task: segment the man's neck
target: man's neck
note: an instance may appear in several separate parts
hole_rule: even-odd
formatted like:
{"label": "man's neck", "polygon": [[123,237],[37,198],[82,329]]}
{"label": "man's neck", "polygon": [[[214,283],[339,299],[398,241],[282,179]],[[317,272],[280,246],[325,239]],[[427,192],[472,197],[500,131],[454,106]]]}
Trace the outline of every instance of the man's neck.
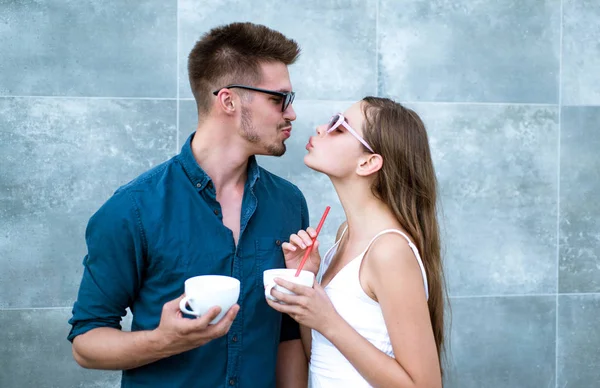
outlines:
{"label": "man's neck", "polygon": [[199,166],[209,175],[212,180],[214,185],[218,192],[224,189],[236,187],[243,187],[247,178],[247,172],[248,160],[251,155],[238,138],[234,138],[223,128],[208,122],[199,126],[193,139],[191,144],[192,152]]}

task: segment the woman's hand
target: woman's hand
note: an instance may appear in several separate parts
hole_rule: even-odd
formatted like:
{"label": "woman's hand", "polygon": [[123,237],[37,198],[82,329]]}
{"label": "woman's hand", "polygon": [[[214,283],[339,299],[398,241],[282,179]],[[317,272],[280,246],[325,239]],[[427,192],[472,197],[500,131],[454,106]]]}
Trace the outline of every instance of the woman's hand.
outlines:
{"label": "woman's hand", "polygon": [[[324,335],[329,330],[335,329],[337,325],[338,320],[342,319],[335,309],[324,289],[315,281],[313,288],[293,283],[279,278],[274,278],[275,283],[295,293],[297,295],[292,295],[280,292],[273,288],[270,294],[278,300],[274,301],[267,299],[267,303],[274,309],[278,311],[289,315],[300,324],[316,330]],[[281,305],[279,301],[286,303]]]}
{"label": "woman's hand", "polygon": [[[282,244],[282,247],[285,259],[286,268],[291,269],[297,269],[306,251],[313,243],[312,239],[316,237],[317,234],[315,229],[310,227],[305,230],[307,231],[301,230],[296,234],[292,234],[288,242]],[[315,239],[314,246],[302,270],[310,271],[316,275],[318,272],[321,260],[318,248],[320,243]]]}

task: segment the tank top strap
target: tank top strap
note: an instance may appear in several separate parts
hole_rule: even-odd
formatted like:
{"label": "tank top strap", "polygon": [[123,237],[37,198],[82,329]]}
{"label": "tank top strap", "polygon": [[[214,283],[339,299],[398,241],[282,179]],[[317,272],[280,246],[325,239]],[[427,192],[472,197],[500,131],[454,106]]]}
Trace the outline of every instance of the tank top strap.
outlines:
{"label": "tank top strap", "polygon": [[395,229],[387,229],[380,232],[375,236],[371,240],[361,255],[361,262],[365,254],[376,239],[382,235],[389,233],[395,233],[400,235],[404,237],[407,241],[409,246],[413,252],[416,258],[418,263],[422,274],[425,290],[427,300],[429,296],[428,288],[428,284],[426,272],[421,258],[418,249],[414,243],[410,239],[406,234],[399,230]]}
{"label": "tank top strap", "polygon": [[332,259],[336,252],[340,242],[342,238],[348,229],[347,223],[345,227],[340,236],[340,237],[326,252],[324,256],[322,256],[321,264],[317,274],[317,280],[320,284],[322,277],[330,264]]}
{"label": "tank top strap", "polygon": [[348,224],[347,223],[343,230],[341,234],[340,235],[339,239],[334,243],[338,244],[339,244],[339,243],[345,234],[348,228]]}

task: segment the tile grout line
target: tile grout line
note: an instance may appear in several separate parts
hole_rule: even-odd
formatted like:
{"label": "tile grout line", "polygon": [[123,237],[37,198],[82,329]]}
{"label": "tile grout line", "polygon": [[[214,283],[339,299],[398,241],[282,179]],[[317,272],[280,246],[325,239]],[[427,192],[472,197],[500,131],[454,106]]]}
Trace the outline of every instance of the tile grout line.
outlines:
{"label": "tile grout line", "polygon": [[180,80],[179,69],[180,65],[179,38],[179,0],[177,0],[176,3],[176,54],[177,57],[176,60],[176,98],[176,137],[175,141],[176,145],[175,154],[179,153],[180,146],[179,141],[180,127]]}
{"label": "tile grout line", "polygon": [[59,310],[70,309],[74,306],[70,306],[47,307],[16,307],[4,308],[0,308],[0,311],[12,311],[33,310]]}
{"label": "tile grout line", "polygon": [[379,46],[380,42],[379,37],[379,22],[380,0],[376,0],[375,31],[375,76],[375,96],[380,96],[379,87],[379,76],[380,78],[379,69]]}
{"label": "tile grout line", "polygon": [[[0,95],[0,99],[7,98],[34,99],[47,99],[100,100],[139,100],[162,101],[194,101],[194,98],[160,97],[129,97],[115,96],[111,97],[103,96],[47,96],[19,95]],[[532,103],[510,102],[477,102],[459,101],[455,102],[449,101],[407,101],[397,100],[403,104],[444,105],[462,105],[485,106],[519,106],[556,107],[558,104],[546,103]],[[352,103],[356,100],[340,100],[318,99],[296,99],[295,102],[305,102],[310,103],[314,102],[327,103]],[[588,107],[600,107],[600,104],[584,104],[580,105],[565,105],[565,106]],[[179,85],[176,87],[179,89]]]}
{"label": "tile grout line", "polygon": [[555,388],[558,388],[558,361],[559,357],[558,352],[559,312],[559,294],[560,296],[559,282],[560,270],[559,272],[560,260],[560,194],[561,160],[561,143],[562,121],[562,83],[563,49],[563,24],[564,0],[560,0],[560,6],[559,49],[559,60],[558,83],[558,130],[557,153],[557,225],[556,229],[557,233],[556,240],[556,290],[555,313]]}
{"label": "tile grout line", "polygon": [[540,294],[495,294],[473,295],[450,295],[450,299],[475,299],[496,298],[519,298],[531,296],[553,296],[557,295],[553,293],[546,294],[542,293]]}
{"label": "tile grout line", "polygon": [[[591,293],[568,293],[556,294],[552,293],[544,294],[509,294],[503,295],[499,294],[495,295],[491,294],[487,295],[472,295],[450,296],[450,299],[474,299],[511,298],[534,297],[550,297],[554,296],[558,297],[581,296],[600,297],[600,292],[593,292]],[[72,305],[67,306],[41,307],[0,307],[0,312],[5,311],[37,310],[55,310],[72,309]]]}
{"label": "tile grout line", "polygon": [[165,101],[173,101],[177,98],[163,97],[133,97],[111,96],[62,96],[58,95],[54,96],[22,95],[0,95],[0,98],[10,98],[33,99],[59,99],[86,100],[147,100],[154,101],[152,100]]}
{"label": "tile grout line", "polygon": [[475,299],[496,298],[508,298],[515,297],[513,298],[528,297],[552,297],[556,295],[555,293],[534,293],[532,294],[494,294],[472,295],[461,295],[449,296],[450,299]]}
{"label": "tile grout line", "polygon": [[542,293],[520,294],[493,294],[471,295],[450,295],[449,297],[452,299],[474,299],[493,298],[530,297],[566,297],[589,296],[600,296],[600,292],[591,292],[587,293],[582,293]]}
{"label": "tile grout line", "polygon": [[600,292],[575,292],[573,293],[560,293],[556,295],[559,297],[580,296],[600,296]]}
{"label": "tile grout line", "polygon": [[404,104],[426,104],[431,105],[435,104],[442,105],[462,105],[485,106],[525,106],[548,107],[554,107],[557,105],[553,103],[534,103],[512,102],[479,102],[459,101],[455,102],[449,101],[398,101]]}

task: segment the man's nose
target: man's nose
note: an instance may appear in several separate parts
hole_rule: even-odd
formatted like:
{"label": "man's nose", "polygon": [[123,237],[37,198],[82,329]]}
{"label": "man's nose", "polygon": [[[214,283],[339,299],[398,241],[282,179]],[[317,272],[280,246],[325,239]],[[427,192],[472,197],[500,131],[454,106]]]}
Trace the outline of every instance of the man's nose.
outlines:
{"label": "man's nose", "polygon": [[297,117],[295,112],[293,108],[293,104],[290,104],[286,109],[283,116],[286,121],[291,121],[289,122],[296,120]]}

